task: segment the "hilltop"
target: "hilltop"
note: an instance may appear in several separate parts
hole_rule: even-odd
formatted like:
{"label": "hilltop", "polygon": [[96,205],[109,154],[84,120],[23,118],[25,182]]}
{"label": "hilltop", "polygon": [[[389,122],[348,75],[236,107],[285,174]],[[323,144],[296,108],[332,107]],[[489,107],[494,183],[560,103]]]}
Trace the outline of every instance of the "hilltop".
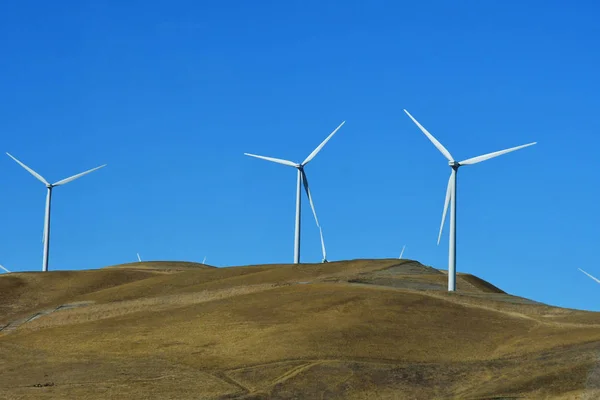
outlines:
{"label": "hilltop", "polygon": [[436,398],[489,399],[545,398],[558,400],[600,397],[600,314],[554,307],[511,295],[471,274],[457,275],[457,293],[446,292],[447,274],[412,260],[382,259],[308,264],[259,265],[219,268],[192,263],[162,262],[130,263],[97,270],[0,274],[0,399],[56,398],[99,399],[115,397],[133,399],[295,399],[431,399]]}

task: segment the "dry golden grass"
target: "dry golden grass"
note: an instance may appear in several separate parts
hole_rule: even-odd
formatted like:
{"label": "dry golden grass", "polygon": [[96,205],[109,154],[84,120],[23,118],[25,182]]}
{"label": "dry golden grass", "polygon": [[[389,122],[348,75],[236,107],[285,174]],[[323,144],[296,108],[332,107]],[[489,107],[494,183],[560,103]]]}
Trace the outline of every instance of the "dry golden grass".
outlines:
{"label": "dry golden grass", "polygon": [[73,298],[86,293],[95,292],[107,288],[122,285],[127,283],[145,279],[155,275],[154,273],[147,271],[123,270],[93,270],[83,272],[77,271],[53,271],[45,273],[14,273],[0,276],[0,325],[42,307],[54,307],[69,301]]}
{"label": "dry golden grass", "polygon": [[152,270],[158,272],[179,272],[187,270],[194,270],[212,268],[216,268],[209,265],[194,262],[176,261],[146,261],[144,262],[135,262],[116,265],[103,268],[106,269],[113,269],[146,270]]}
{"label": "dry golden grass", "polygon": [[65,303],[88,302],[86,306],[53,312],[9,330],[0,331],[0,398],[13,399],[104,398],[159,399],[446,399],[538,398],[559,399],[600,398],[600,319],[597,313],[555,308],[505,294],[493,285],[465,273],[457,277],[458,293],[445,292],[447,275],[413,261],[389,259],[385,260],[356,260],[323,264],[271,265],[219,268],[137,263],[95,271],[0,275],[0,299],[5,303],[0,320],[6,323]]}

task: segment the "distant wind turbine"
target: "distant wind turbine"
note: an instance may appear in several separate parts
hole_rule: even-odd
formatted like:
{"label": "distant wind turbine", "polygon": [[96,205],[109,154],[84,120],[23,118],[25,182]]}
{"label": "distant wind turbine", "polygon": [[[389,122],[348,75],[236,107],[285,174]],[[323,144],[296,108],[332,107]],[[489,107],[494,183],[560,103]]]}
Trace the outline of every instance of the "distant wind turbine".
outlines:
{"label": "distant wind turbine", "polygon": [[245,155],[285,165],[298,169],[297,178],[296,209],[295,228],[294,255],[294,263],[300,263],[300,233],[301,201],[301,187],[303,183],[318,229],[319,227],[323,257],[323,262],[327,262],[322,229],[319,223],[312,198],[304,168],[321,150],[332,137],[345,123],[344,121],[316,148],[314,149],[302,163],[298,164],[291,161],[275,158],[262,156],[248,153],[244,153]]}
{"label": "distant wind turbine", "polygon": [[456,225],[457,177],[458,167],[465,165],[471,165],[514,151],[536,144],[535,142],[471,158],[463,161],[457,162],[443,145],[431,134],[404,108],[404,111],[434,145],[447,159],[452,170],[448,183],[441,224],[438,237],[438,244],[439,244],[445,220],[449,202],[451,202],[450,221],[449,254],[448,279],[448,291],[456,291]]}
{"label": "distant wind turbine", "polygon": [[139,254],[140,253],[135,253],[137,254],[138,262],[142,262],[141,258]]}
{"label": "distant wind turbine", "polygon": [[39,174],[8,153],[5,153],[41,182],[45,184],[47,188],[47,193],[44,224],[43,239],[44,244],[43,263],[43,272],[48,271],[49,244],[50,238],[50,220],[51,200],[52,190],[54,187],[66,184],[107,165],[105,164],[100,166],[69,177],[51,184],[47,181]]}
{"label": "distant wind turbine", "polygon": [[403,254],[406,246],[404,245],[400,254],[399,259],[402,259]]}
{"label": "distant wind turbine", "polygon": [[580,268],[578,268],[578,269],[592,279],[598,283],[600,283],[600,280],[596,278],[590,274]]}
{"label": "distant wind turbine", "polygon": [[0,265],[0,269],[1,269],[7,273],[11,273],[11,271],[10,271],[4,267],[5,266]]}
{"label": "distant wind turbine", "polygon": [[205,256],[202,262],[202,264],[205,264],[206,260],[207,257]]}

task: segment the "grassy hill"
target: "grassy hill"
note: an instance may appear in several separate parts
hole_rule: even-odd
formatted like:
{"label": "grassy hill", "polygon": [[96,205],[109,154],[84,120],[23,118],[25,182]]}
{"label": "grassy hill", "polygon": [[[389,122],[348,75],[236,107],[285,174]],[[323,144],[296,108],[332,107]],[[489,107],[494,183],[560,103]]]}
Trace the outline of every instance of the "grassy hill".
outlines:
{"label": "grassy hill", "polygon": [[447,274],[412,260],[382,259],[291,265],[265,265],[219,268],[190,263],[153,262],[131,263],[98,270],[0,275],[0,399],[102,399],[109,398],[150,399],[514,399],[528,398],[567,399],[600,398],[600,314],[552,307],[510,295],[471,274],[457,275],[457,293],[446,293]]}

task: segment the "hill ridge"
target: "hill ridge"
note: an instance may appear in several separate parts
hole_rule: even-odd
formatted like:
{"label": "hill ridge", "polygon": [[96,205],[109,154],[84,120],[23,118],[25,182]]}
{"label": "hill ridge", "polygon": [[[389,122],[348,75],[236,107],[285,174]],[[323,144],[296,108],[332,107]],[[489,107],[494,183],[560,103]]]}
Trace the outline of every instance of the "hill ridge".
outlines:
{"label": "hill ridge", "polygon": [[191,399],[201,394],[206,399],[240,398],[253,399],[328,398],[430,399],[435,398],[576,398],[584,394],[600,395],[600,390],[589,385],[588,376],[597,369],[600,346],[600,314],[559,308],[513,296],[471,274],[457,275],[457,292],[447,293],[447,274],[413,260],[383,259],[357,259],[327,263],[254,265],[220,268],[163,262],[131,263],[95,270],[0,275],[0,325],[23,318],[30,321],[0,332],[0,392],[14,398],[103,398],[116,396],[137,399],[152,397]]}

